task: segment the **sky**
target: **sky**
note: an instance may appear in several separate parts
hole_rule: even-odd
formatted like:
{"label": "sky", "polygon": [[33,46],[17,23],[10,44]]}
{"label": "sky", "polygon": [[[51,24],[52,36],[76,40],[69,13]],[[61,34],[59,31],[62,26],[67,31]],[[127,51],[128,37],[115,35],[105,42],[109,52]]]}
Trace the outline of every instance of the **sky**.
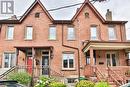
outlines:
{"label": "sky", "polygon": [[[126,25],[127,33],[127,39],[130,39],[130,4],[130,0],[108,0],[105,2],[100,2],[102,3],[96,2],[95,1],[94,5],[96,8],[101,14],[105,19],[105,16],[107,9],[110,9],[111,12],[112,10],[113,20],[116,20],[129,21]],[[41,0],[41,1],[46,8],[47,10],[55,8],[74,4],[84,2],[84,0]],[[63,20],[61,19],[65,20],[65,19],[67,20],[72,18],[76,11],[76,9],[80,7],[80,5],[78,6],[72,7],[63,9],[61,10],[50,12],[50,13],[54,19],[59,20],[57,19]],[[18,16],[21,16],[28,8],[34,1],[35,0],[14,0],[14,14]],[[0,19],[5,19],[10,17],[12,15],[4,15],[0,14]],[[1,1],[3,0],[0,0]]]}

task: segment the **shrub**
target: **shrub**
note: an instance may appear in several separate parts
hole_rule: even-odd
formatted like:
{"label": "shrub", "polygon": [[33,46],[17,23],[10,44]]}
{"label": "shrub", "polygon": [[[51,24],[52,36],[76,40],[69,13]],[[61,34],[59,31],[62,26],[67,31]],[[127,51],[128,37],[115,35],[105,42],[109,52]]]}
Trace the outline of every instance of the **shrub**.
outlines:
{"label": "shrub", "polygon": [[94,87],[110,87],[110,85],[106,82],[100,82],[96,83]]}
{"label": "shrub", "polygon": [[13,80],[17,81],[21,84],[25,85],[29,85],[27,84],[31,81],[31,77],[28,73],[24,72],[15,72],[17,73],[12,73],[9,75],[8,75],[7,79],[9,80]]}
{"label": "shrub", "polygon": [[76,84],[76,87],[94,87],[95,84],[93,82],[85,80],[82,80]]}
{"label": "shrub", "polygon": [[60,82],[53,82],[49,84],[49,87],[68,87],[66,85]]}
{"label": "shrub", "polygon": [[54,78],[50,78],[42,76],[41,75],[40,79],[39,79],[34,87],[47,87],[52,81],[53,83],[55,79]]}

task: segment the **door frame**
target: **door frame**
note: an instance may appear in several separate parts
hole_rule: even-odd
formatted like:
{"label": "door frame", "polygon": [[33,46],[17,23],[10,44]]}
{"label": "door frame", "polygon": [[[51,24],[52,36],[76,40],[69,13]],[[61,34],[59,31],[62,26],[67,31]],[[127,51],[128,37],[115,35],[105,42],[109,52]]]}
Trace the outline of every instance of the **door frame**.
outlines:
{"label": "door frame", "polygon": [[106,63],[107,67],[108,66],[107,61],[107,54],[110,54],[110,59],[111,67],[114,67],[112,61],[112,54],[115,54],[116,64],[117,67],[119,64],[119,59],[118,52],[114,51],[109,51],[105,53]]}

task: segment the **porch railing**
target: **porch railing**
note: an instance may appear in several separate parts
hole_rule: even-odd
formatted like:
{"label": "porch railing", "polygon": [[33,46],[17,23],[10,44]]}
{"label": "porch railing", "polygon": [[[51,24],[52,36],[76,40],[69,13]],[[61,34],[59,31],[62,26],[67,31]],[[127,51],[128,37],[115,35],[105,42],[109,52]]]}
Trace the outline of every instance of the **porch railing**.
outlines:
{"label": "porch railing", "polygon": [[26,72],[30,74],[31,76],[33,71],[33,77],[37,79],[38,78],[42,75],[43,75],[43,69],[44,71],[46,68],[47,72],[46,73],[45,71],[46,75],[44,73],[44,75],[50,77],[48,76],[53,77],[57,78],[55,77],[62,78],[64,77],[64,73],[63,75],[62,72],[59,71],[59,72],[55,70],[48,67],[40,66],[34,67],[32,71],[32,66],[26,66],[28,65],[24,66],[16,66],[11,68],[1,75],[0,76],[0,80],[7,79],[7,77],[10,73],[15,72]]}
{"label": "porch railing", "polygon": [[97,77],[98,80],[101,81],[106,81],[108,79],[106,79],[104,74],[102,74],[101,70],[97,67],[95,67],[95,73]]}
{"label": "porch railing", "polygon": [[[33,66],[18,66],[17,69],[18,72],[24,71],[30,73],[28,74],[32,74],[32,72],[34,73],[34,77],[36,77],[36,78],[42,75],[54,76],[63,77],[64,77],[63,73],[59,71],[57,71],[53,69],[48,66],[35,66],[32,71],[32,67]],[[43,73],[46,69],[46,73],[45,71],[46,74],[43,74]]]}
{"label": "porch railing", "polygon": [[[112,67],[108,67],[108,74],[109,78],[111,78],[118,86],[122,85],[126,83],[126,80],[122,77],[120,76],[122,75],[120,75],[113,70],[112,71]],[[121,71],[120,72],[121,74]]]}

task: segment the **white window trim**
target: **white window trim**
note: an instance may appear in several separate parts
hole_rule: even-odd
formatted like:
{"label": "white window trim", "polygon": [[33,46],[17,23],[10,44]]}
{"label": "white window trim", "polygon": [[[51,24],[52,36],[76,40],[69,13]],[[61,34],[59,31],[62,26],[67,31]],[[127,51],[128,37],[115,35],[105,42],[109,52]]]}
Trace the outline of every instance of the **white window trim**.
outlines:
{"label": "white window trim", "polygon": [[[75,40],[76,38],[76,31],[74,27],[68,27],[67,30],[67,40]],[[74,38],[69,38],[69,29],[72,28],[73,28],[74,33],[72,34],[74,34]]]}
{"label": "white window trim", "polygon": [[[92,26],[90,28],[90,40],[99,40],[98,35],[98,33],[97,26]],[[92,36],[92,31],[93,27],[96,29],[96,39],[93,39]]]}
{"label": "white window trim", "polygon": [[[14,26],[8,26],[6,30],[6,40],[13,40],[14,38]],[[9,28],[9,27],[13,27],[13,33],[12,38],[8,38],[9,34],[8,36]]]}
{"label": "white window trim", "polygon": [[[62,70],[76,70],[75,67],[75,54],[73,53],[67,53],[63,52],[62,55]],[[63,62],[64,58],[63,60],[63,54],[73,54],[74,57],[73,62],[73,68],[69,68],[68,66],[68,68],[64,68]],[[68,64],[69,67],[69,62],[67,62]]]}
{"label": "white window trim", "polygon": [[[15,56],[15,60],[16,58],[15,62],[15,66],[17,61],[16,56],[16,52],[9,52],[11,51],[7,52],[9,51],[3,53],[3,54],[2,67],[3,68],[5,68],[5,53],[14,54]],[[10,66],[9,68],[11,68]]]}
{"label": "white window trim", "polygon": [[[34,31],[33,26],[26,26],[25,33],[25,37],[24,35],[26,41],[27,40],[33,40],[33,37],[34,33],[33,35]],[[31,39],[27,38],[27,27],[32,27],[32,38]]]}
{"label": "white window trim", "polygon": [[[57,40],[57,29],[55,25],[54,26],[50,26],[49,28],[48,39],[54,41],[52,40]],[[50,31],[51,27],[55,27],[55,38],[54,39],[50,38]]]}
{"label": "white window trim", "polygon": [[[117,38],[116,31],[114,26],[108,26],[108,39],[111,40],[117,40]],[[109,27],[112,28],[113,28],[114,32],[114,34],[115,38],[110,38],[109,31]]]}

